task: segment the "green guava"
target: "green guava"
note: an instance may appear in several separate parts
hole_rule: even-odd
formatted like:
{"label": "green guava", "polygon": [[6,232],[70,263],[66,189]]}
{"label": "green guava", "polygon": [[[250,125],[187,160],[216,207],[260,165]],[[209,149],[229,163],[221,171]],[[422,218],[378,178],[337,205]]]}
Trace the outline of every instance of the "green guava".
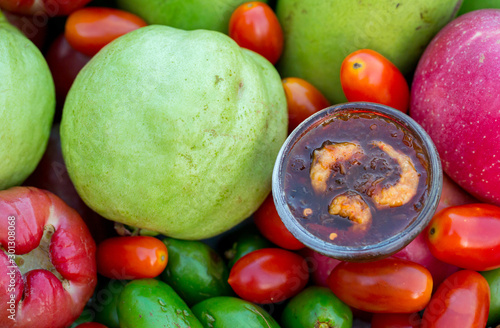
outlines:
{"label": "green guava", "polygon": [[279,0],[277,4],[277,15],[284,31],[285,43],[284,50],[278,68],[283,77],[299,77],[305,79],[321,90],[332,103],[346,102],[340,83],[340,69],[343,59],[350,53],[359,49],[369,48],[382,54],[390,60],[407,76],[412,74],[419,58],[434,35],[452,19],[454,18],[462,0],[330,0],[326,1],[308,0]]}
{"label": "green guava", "polygon": [[83,200],[93,209],[106,218],[127,224],[160,232],[171,237],[186,239],[200,239],[213,236],[234,226],[255,211],[270,191],[273,165],[280,148],[287,135],[287,114],[286,101],[279,74],[269,62],[258,54],[241,48],[231,39],[222,33],[203,30],[185,31],[165,26],[153,25],[130,33],[116,40],[98,53],[78,75],[69,93],[64,107],[61,128],[62,151],[70,177]]}
{"label": "green guava", "polygon": [[36,46],[18,30],[7,22],[4,15],[0,13],[0,159],[0,190],[21,184],[35,169],[45,150],[48,141],[55,108],[55,90],[51,74],[44,58]]}
{"label": "green guava", "polygon": [[[229,22],[231,15],[236,8],[248,0],[148,0],[117,0],[119,7],[125,10],[133,13],[141,17],[150,24],[160,24],[186,30],[205,29],[218,31],[227,34]],[[267,3],[269,0],[255,0]]]}

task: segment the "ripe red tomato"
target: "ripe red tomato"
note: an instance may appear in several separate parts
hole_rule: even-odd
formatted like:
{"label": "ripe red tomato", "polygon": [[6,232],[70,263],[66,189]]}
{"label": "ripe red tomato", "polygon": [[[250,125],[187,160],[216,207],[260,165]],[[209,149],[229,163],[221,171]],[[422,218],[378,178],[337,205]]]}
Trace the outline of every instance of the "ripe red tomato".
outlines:
{"label": "ripe red tomato", "polygon": [[109,278],[116,279],[127,280],[145,278],[153,278],[159,275],[166,267],[168,260],[168,253],[165,244],[156,238],[147,236],[130,236],[126,237],[118,237],[107,239],[98,245],[96,257],[98,273]]}
{"label": "ripe red tomato", "polygon": [[349,102],[361,101],[373,102],[383,104],[394,108],[406,113],[408,110],[410,95],[408,85],[404,77],[397,67],[382,55],[370,49],[363,49],[354,52],[347,56],[342,63],[340,76],[342,88]]}
{"label": "ripe red tomato", "polygon": [[108,327],[104,325],[99,323],[93,322],[86,322],[88,323],[84,323],[80,324],[74,328],[106,328]]}
{"label": "ripe red tomato", "polygon": [[300,292],[308,282],[309,276],[309,270],[306,262],[301,256],[286,250],[275,248],[268,248],[254,251],[244,256],[235,263],[231,270],[228,282],[238,296],[245,300],[260,304],[277,303],[294,296]]}
{"label": "ripe red tomato", "polygon": [[372,315],[371,324],[371,328],[419,328],[420,326],[421,319],[418,313],[400,314],[379,313]]}
{"label": "ripe red tomato", "polygon": [[478,271],[492,270],[500,267],[500,207],[487,204],[467,204],[458,206],[449,207],[437,213],[432,219],[427,228],[427,233],[429,248],[433,255],[441,261],[463,268]]}
{"label": "ripe red tomato", "polygon": [[74,49],[90,56],[94,55],[103,47],[115,39],[127,33],[147,25],[146,21],[135,15],[118,9],[94,7],[87,7],[74,12],[68,17],[65,28],[65,37]]}
{"label": "ripe red tomato", "polygon": [[255,224],[263,236],[275,244],[283,248],[291,250],[297,250],[306,247],[290,233],[281,220],[278,214],[271,194],[269,195],[257,211],[253,215]]}
{"label": "ripe red tomato", "polygon": [[91,58],[72,48],[63,35],[60,35],[51,45],[47,53],[46,58],[47,62],[52,74],[56,91],[56,98],[57,108],[61,111],[65,101],[66,96],[78,73],[86,64]]}
{"label": "ripe red tomato", "polygon": [[281,55],[283,47],[283,33],[279,22],[275,14],[267,4],[260,2],[248,2],[239,6],[233,13],[230,19],[229,28],[229,36],[238,43],[241,47],[249,49],[261,55],[267,59],[273,64],[277,62]]}
{"label": "ripe red tomato", "polygon": [[294,77],[290,77],[282,80],[283,85],[285,92],[288,107],[289,125],[288,129],[290,134],[301,122],[316,112],[331,105],[321,92],[308,82],[302,79]]}
{"label": "ripe red tomato", "polygon": [[392,258],[388,258],[378,261],[365,263],[343,262],[337,265],[332,271],[327,281],[328,285],[335,295],[347,304],[361,310],[374,313],[409,313],[421,311],[430,300],[433,282],[430,272],[422,266],[413,262]]}
{"label": "ripe red tomato", "polygon": [[489,309],[490,297],[490,293],[489,286],[485,278],[480,274],[474,271],[468,270],[463,270],[455,273],[448,277],[438,288],[425,310],[422,319],[422,328],[460,327],[475,328],[484,328],[487,322]]}

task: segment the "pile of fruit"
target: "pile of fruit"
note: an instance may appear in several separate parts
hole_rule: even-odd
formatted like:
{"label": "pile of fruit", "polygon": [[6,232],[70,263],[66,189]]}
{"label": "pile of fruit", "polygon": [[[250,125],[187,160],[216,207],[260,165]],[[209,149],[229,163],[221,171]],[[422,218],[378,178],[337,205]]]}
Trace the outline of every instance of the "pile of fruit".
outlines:
{"label": "pile of fruit", "polygon": [[[500,0],[267,0],[248,2],[241,0],[55,0],[33,1],[0,0],[0,328],[104,328],[206,328],[461,327],[500,327],[500,11]],[[365,263],[339,261],[308,248],[285,228],[273,201],[272,178],[276,158],[288,135],[309,117],[327,107],[344,102],[374,102],[403,112],[423,127],[436,146],[445,175],[438,209],[427,227],[404,248],[386,258]],[[341,210],[329,219],[347,220]],[[326,168],[345,174],[344,166]],[[364,132],[348,131],[353,138]]]}

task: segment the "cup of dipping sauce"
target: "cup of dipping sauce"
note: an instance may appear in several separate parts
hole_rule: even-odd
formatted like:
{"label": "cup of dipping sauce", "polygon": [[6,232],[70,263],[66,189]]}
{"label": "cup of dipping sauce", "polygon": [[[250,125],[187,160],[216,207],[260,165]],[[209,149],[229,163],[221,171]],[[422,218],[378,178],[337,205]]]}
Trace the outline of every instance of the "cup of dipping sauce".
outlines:
{"label": "cup of dipping sauce", "polygon": [[274,168],[272,184],[274,201],[278,212],[287,229],[306,246],[327,256],[346,261],[372,261],[392,255],[412,241],[426,226],[436,211],[442,188],[442,172],[440,160],[435,146],[428,135],[419,124],[402,112],[386,106],[367,102],[353,102],[329,107],[311,116],[297,127],[288,137],[281,149]]}

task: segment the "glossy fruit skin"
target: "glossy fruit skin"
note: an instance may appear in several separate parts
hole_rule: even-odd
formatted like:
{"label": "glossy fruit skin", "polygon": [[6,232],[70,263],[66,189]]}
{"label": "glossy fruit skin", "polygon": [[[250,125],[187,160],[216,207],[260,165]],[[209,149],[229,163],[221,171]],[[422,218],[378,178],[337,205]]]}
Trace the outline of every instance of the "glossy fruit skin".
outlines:
{"label": "glossy fruit skin", "polygon": [[303,79],[295,77],[289,77],[282,80],[287,100],[289,123],[288,129],[290,133],[304,120],[316,112],[329,106],[330,106],[330,102],[326,99],[322,93],[310,83]]}
{"label": "glossy fruit skin", "polygon": [[352,327],[352,323],[353,317],[351,309],[338,298],[326,287],[311,286],[307,288],[293,298],[286,306],[282,314],[281,323],[283,327],[291,328],[314,327],[323,327],[328,328],[332,327],[339,328],[348,328]]}
{"label": "glossy fruit skin", "polygon": [[244,323],[246,328],[281,328],[271,315],[259,306],[235,297],[214,297],[201,302],[194,306],[192,310],[194,314],[202,324],[204,328],[232,328],[236,326],[236,323]]}
{"label": "glossy fruit skin", "polygon": [[360,101],[364,101],[377,103],[389,106],[399,110],[405,113],[408,111],[410,96],[410,92],[408,84],[402,74],[396,66],[386,58],[374,50],[366,49],[361,49],[350,54],[342,61],[340,76],[342,89],[349,102]]}
{"label": "glossy fruit skin", "polygon": [[469,270],[461,270],[448,277],[438,288],[425,310],[423,315],[421,328],[457,327],[480,328],[484,328],[487,323],[490,299],[490,292],[487,280],[477,272]]}
{"label": "glossy fruit skin", "polygon": [[89,307],[94,313],[95,316],[94,321],[98,322],[110,328],[120,328],[118,314],[119,297],[125,286],[129,282],[121,280],[110,280],[105,287],[96,292],[96,297],[92,301]]}
{"label": "glossy fruit skin", "polygon": [[487,326],[493,326],[496,324],[500,324],[500,268],[495,270],[480,272],[487,281],[490,289],[490,305]]}
{"label": "glossy fruit skin", "polygon": [[44,15],[47,19],[56,16],[67,15],[73,11],[84,6],[86,4],[92,0],[73,0],[69,1],[65,0],[45,0],[41,1],[31,0],[0,0],[0,7],[9,11],[20,14],[29,15]]}
{"label": "glossy fruit skin", "polygon": [[142,279],[132,281],[126,285],[119,298],[118,313],[120,324],[120,328],[152,328],[165,327],[188,328],[204,328],[196,318],[184,301],[178,296],[172,288],[163,282],[155,279]]}
{"label": "glossy fruit skin", "polygon": [[431,220],[427,228],[427,237],[429,248],[434,256],[444,262],[452,264],[462,268],[478,271],[491,270],[500,267],[500,207],[481,203],[471,204],[449,207],[437,213]]}
{"label": "glossy fruit skin", "polygon": [[429,271],[422,266],[413,262],[392,258],[388,258],[372,262],[363,263],[347,262],[342,262],[333,269],[327,281],[330,288],[343,302],[355,308],[372,313],[409,313],[421,311],[430,300],[433,284],[432,277]]}
{"label": "glossy fruit skin", "polygon": [[283,48],[283,33],[279,22],[275,14],[267,4],[260,2],[255,1],[242,4],[232,14],[229,24],[229,36],[242,47],[256,52],[266,58],[273,64],[277,62],[281,55]]}
{"label": "glossy fruit skin", "polygon": [[167,265],[168,259],[168,250],[164,243],[154,237],[146,236],[128,236],[126,237],[116,237],[107,239],[98,245],[96,257],[97,263],[97,269],[100,274],[108,278],[125,280],[147,278],[153,278],[161,274]]}
{"label": "glossy fruit skin", "polygon": [[371,328],[419,328],[420,326],[421,319],[418,313],[398,314],[377,313],[372,316],[371,323]]}
{"label": "glossy fruit skin", "polygon": [[76,50],[88,56],[93,56],[103,47],[115,39],[127,33],[147,25],[143,19],[133,14],[118,9],[95,7],[87,7],[74,12],[68,17],[65,28],[65,36],[71,46]]}
{"label": "glossy fruit skin", "polygon": [[228,282],[239,297],[245,300],[260,304],[278,303],[296,295],[304,288],[310,278],[306,261],[301,256],[286,250],[275,248],[267,248],[254,251],[241,258],[231,269]]}
{"label": "glossy fruit skin", "polygon": [[228,262],[228,268],[230,269],[239,259],[247,254],[259,249],[268,248],[274,247],[272,243],[264,237],[262,235],[257,229],[255,225],[250,225],[252,226],[244,227],[238,231],[227,236],[224,241],[228,245],[224,251],[224,255]]}
{"label": "glossy fruit skin", "polygon": [[163,240],[169,251],[169,262],[166,268],[162,273],[160,278],[174,289],[174,290],[187,304],[191,306],[211,297],[232,295],[232,291],[227,281],[229,274],[227,267],[221,257],[211,248],[207,245],[199,241],[191,241],[179,240],[171,238],[166,238]]}
{"label": "glossy fruit skin", "polygon": [[281,220],[276,209],[273,199],[272,194],[270,194],[259,208],[253,215],[255,224],[263,236],[275,244],[282,248],[290,250],[297,250],[305,247],[302,243],[293,236],[285,226]]}

